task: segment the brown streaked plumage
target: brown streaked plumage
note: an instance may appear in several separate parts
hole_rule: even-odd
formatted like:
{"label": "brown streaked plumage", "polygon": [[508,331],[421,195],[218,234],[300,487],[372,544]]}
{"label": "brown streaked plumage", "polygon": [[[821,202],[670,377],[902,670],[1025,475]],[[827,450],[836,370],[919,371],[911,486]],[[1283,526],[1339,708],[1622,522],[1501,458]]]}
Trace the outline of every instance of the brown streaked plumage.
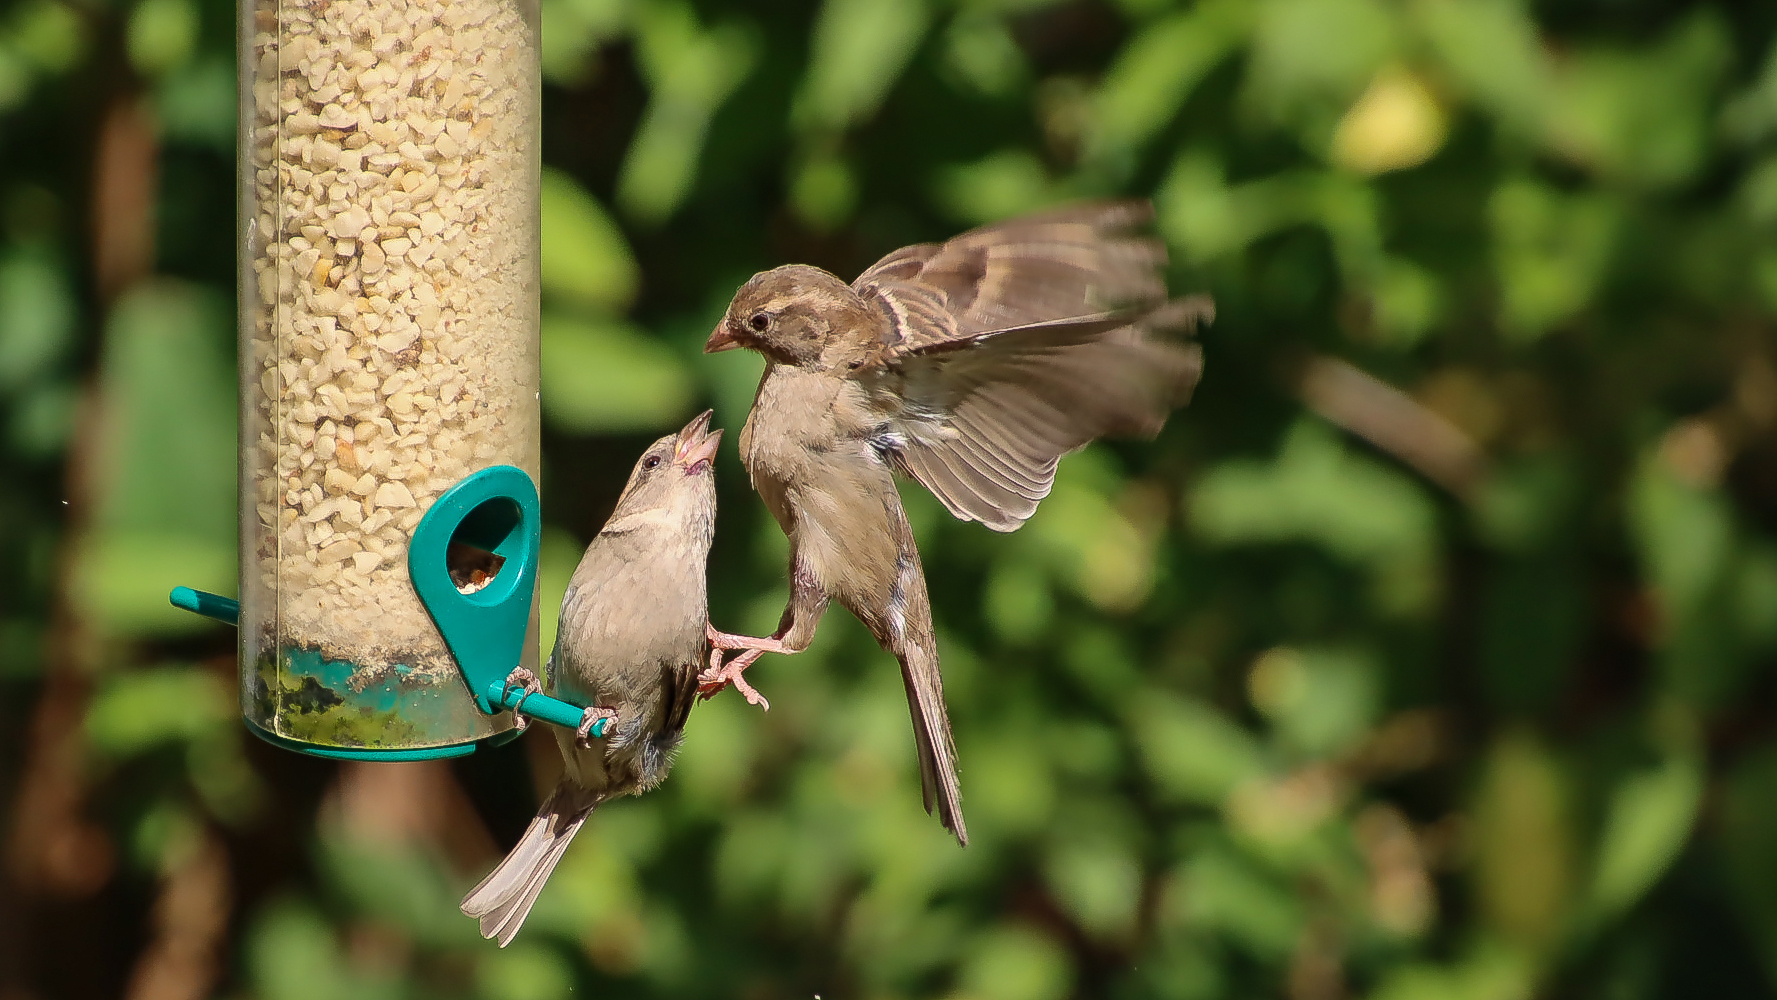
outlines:
{"label": "brown streaked plumage", "polygon": [[[1162,244],[1132,232],[1151,217],[1145,202],[1082,205],[978,229],[946,242],[908,247],[888,255],[850,284],[818,268],[793,264],[756,275],[741,288],[705,348],[711,352],[746,346],[769,361],[740,441],[742,458],[759,493],[791,541],[791,597],[776,634],[766,639],[711,632],[711,667],[700,679],[705,696],[732,682],[754,703],[765,704],[741,674],[763,652],[793,653],[807,647],[830,599],[851,610],[901,663],[919,750],[925,804],[964,845],[967,840],[928,597],[918,554],[891,474],[901,471],[930,489],[954,515],[1004,532],[1017,529],[1050,491],[1060,457],[1101,436],[1156,434],[1170,411],[1186,401],[1201,372],[1201,351],[1180,339],[1213,313],[1207,298],[1168,301],[1161,274],[1166,258]],[[742,651],[722,664],[722,650]]]}
{"label": "brown streaked plumage", "polygon": [[[716,501],[711,466],[722,432],[707,432],[707,411],[677,434],[659,438],[639,459],[615,509],[576,567],[564,596],[556,645],[545,672],[551,695],[587,708],[579,733],[554,730],[565,764],[563,777],[511,852],[461,903],[462,912],[479,920],[482,935],[509,944],[577,831],[595,807],[612,798],[645,792],[665,779],[693,702],[707,647],[707,561],[713,535]],[[612,720],[603,738],[591,739],[590,728],[600,719]],[[521,669],[512,680],[535,689],[537,680]]]}

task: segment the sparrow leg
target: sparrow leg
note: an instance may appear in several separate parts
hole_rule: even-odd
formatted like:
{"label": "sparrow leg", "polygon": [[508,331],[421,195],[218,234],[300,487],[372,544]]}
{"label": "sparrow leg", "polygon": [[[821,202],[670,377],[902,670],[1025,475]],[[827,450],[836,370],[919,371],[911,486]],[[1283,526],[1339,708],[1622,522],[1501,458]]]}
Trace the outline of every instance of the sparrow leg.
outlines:
{"label": "sparrow leg", "polygon": [[718,631],[713,625],[706,623],[706,635],[713,649],[719,651],[731,651],[754,650],[790,655],[800,650],[790,648],[782,639],[783,633],[769,637],[750,637]]}
{"label": "sparrow leg", "polygon": [[576,742],[583,749],[591,750],[591,741],[595,738],[592,733],[592,729],[602,720],[608,720],[614,723],[618,717],[618,713],[615,709],[604,707],[589,707],[584,710],[581,721],[576,730]]}
{"label": "sparrow leg", "polygon": [[[766,652],[790,655],[807,649],[830,600],[812,569],[804,564],[798,553],[793,553],[791,561],[791,595],[776,631],[770,638],[755,638],[722,633],[706,623],[706,633],[712,646],[709,668],[698,676],[700,697],[707,699],[731,684],[745,696],[748,702],[769,710],[769,702],[743,679],[742,672]],[[723,650],[739,650],[739,654],[723,664]]]}
{"label": "sparrow leg", "polygon": [[[514,687],[522,688],[528,694],[542,694],[542,687],[536,675],[525,667],[514,667],[505,680],[505,686],[502,690],[502,701],[507,691]],[[521,733],[527,729],[530,721],[529,716],[515,710],[514,717],[516,730]]]}

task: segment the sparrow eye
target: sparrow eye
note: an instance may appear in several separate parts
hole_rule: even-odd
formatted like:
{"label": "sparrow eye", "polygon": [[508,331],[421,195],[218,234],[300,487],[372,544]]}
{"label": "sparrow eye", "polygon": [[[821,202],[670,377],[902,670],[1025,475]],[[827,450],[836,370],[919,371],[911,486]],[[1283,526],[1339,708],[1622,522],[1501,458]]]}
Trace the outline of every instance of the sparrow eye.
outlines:
{"label": "sparrow eye", "polygon": [[657,455],[650,455],[644,460],[643,465],[644,470],[652,471],[661,465],[662,461],[661,457]]}
{"label": "sparrow eye", "polygon": [[757,332],[763,332],[770,326],[770,317],[763,312],[755,314],[749,319],[748,324],[753,331]]}

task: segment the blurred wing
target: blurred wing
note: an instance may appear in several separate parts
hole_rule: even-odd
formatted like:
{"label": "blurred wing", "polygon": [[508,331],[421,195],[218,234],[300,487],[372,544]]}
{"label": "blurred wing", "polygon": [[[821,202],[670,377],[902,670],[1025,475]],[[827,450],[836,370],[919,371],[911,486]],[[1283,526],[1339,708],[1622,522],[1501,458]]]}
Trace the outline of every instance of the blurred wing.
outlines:
{"label": "blurred wing", "polygon": [[891,317],[889,353],[914,350],[957,338],[1105,313],[1120,307],[1154,305],[1167,295],[1159,273],[1167,258],[1160,242],[1131,232],[1152,217],[1145,201],[1083,204],[980,228],[946,242],[908,247],[888,255],[858,277],[852,287],[867,299],[874,297]]}
{"label": "blurred wing", "polygon": [[1172,302],[1139,317],[1117,316],[1073,323],[1028,327],[909,352],[894,364],[905,409],[893,423],[893,458],[899,468],[932,491],[957,518],[979,521],[998,531],[1016,531],[1049,493],[1060,457],[1102,436],[1149,436],[1158,432],[1170,411],[1186,402],[1201,372],[1201,349],[1178,338],[1213,313],[1207,298]]}
{"label": "blurred wing", "polygon": [[1177,339],[1212,312],[1206,299],[1165,303],[1164,247],[1133,231],[1152,217],[1144,201],[1080,205],[978,229],[946,242],[905,248],[882,259],[854,282],[854,290],[876,301],[889,320],[883,352],[887,374],[906,407],[893,425],[892,453],[898,467],[930,489],[957,517],[1007,532],[1021,525],[1050,491],[1059,457],[1103,435],[1153,435],[1171,409],[1184,403],[1201,370],[1201,350]]}

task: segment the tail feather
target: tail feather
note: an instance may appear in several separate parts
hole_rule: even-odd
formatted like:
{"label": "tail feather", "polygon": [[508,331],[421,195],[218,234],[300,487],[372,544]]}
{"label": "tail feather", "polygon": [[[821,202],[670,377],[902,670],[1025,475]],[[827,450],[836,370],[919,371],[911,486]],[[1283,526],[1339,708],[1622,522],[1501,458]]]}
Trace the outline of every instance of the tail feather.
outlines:
{"label": "tail feather", "polygon": [[542,888],[597,802],[565,782],[546,800],[518,843],[499,865],[465,896],[460,907],[464,914],[478,919],[481,934],[505,947],[519,931]]}
{"label": "tail feather", "polygon": [[961,805],[960,783],[957,771],[957,757],[944,698],[935,642],[928,637],[925,642],[914,641],[895,651],[901,665],[919,756],[924,806],[929,815],[936,808],[941,824],[956,836],[960,845],[967,846],[968,838]]}

